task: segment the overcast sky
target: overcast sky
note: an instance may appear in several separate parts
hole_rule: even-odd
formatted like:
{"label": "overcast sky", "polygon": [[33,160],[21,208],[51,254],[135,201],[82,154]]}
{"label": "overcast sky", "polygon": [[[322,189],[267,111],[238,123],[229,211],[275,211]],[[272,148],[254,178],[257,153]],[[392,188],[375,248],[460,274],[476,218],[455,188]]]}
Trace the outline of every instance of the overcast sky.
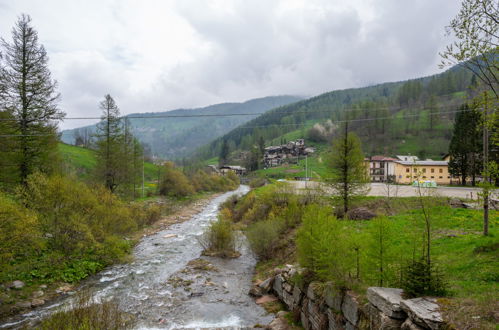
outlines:
{"label": "overcast sky", "polygon": [[[176,108],[188,108],[274,95],[288,94],[310,96],[337,89],[359,87],[382,82],[402,80],[438,73],[439,53],[450,41],[445,35],[445,27],[461,6],[458,0],[222,0],[136,0],[0,0],[0,37],[11,39],[11,29],[20,13],[30,14],[41,43],[46,47],[50,59],[49,66],[62,94],[61,107],[70,116],[99,116],[98,103],[107,92],[114,97],[123,113],[164,111]],[[73,128],[89,122],[67,120],[61,128]]]}

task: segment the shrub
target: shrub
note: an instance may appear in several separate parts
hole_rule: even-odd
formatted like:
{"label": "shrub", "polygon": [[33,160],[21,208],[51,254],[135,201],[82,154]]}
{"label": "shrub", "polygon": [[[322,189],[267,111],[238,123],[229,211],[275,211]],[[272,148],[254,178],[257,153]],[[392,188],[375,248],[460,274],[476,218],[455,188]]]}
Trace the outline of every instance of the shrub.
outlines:
{"label": "shrub", "polygon": [[43,247],[44,240],[40,231],[37,225],[38,221],[36,215],[4,195],[0,191],[0,269],[5,267],[6,264],[20,258],[39,254]]}
{"label": "shrub", "polygon": [[256,177],[249,182],[249,186],[252,188],[257,188],[263,186],[267,183],[266,179],[261,177]]}
{"label": "shrub", "polygon": [[169,162],[166,162],[163,168],[162,177],[159,184],[159,191],[161,195],[179,198],[180,197],[185,197],[194,194],[195,190],[183,172],[175,168],[173,163]]}
{"label": "shrub", "polygon": [[431,296],[441,296],[446,294],[446,285],[443,274],[441,272],[434,264],[428,264],[425,258],[420,258],[408,263],[402,270],[402,276],[401,287],[404,291],[404,294],[408,297],[415,297],[428,295]]}
{"label": "shrub", "polygon": [[116,303],[112,302],[96,303],[93,302],[90,294],[85,292],[78,295],[75,305],[70,309],[59,311],[51,315],[47,318],[43,320],[37,328],[42,330],[63,329],[108,329],[112,330],[125,329],[132,329],[134,324],[134,318],[129,314],[121,311]]}
{"label": "shrub", "polygon": [[352,279],[352,273],[355,263],[355,257],[353,253],[351,238],[344,232],[341,222],[334,217],[328,209],[315,205],[311,205],[306,208],[303,216],[302,225],[298,230],[296,239],[297,247],[298,260],[301,266],[306,268],[315,274],[319,280],[331,280],[336,284],[343,287],[351,285]]}
{"label": "shrub", "polygon": [[[38,173],[29,176],[25,187],[18,189],[18,199],[26,208],[17,206],[0,198],[0,221],[4,214],[10,221],[0,223],[10,232],[10,238],[0,237],[0,254],[5,242],[10,242],[10,255],[16,255],[15,263],[0,268],[0,279],[15,276],[28,280],[34,278],[49,281],[57,280],[76,281],[90,275],[108,264],[121,260],[130,251],[131,243],[121,237],[135,231],[138,227],[131,208],[103,187],[97,186],[91,188],[85,184],[68,177],[57,175],[47,177]],[[22,247],[23,253],[15,252]],[[13,241],[22,237],[22,241]],[[22,236],[16,234],[21,230]]]}
{"label": "shrub", "polygon": [[200,242],[204,249],[203,253],[207,255],[223,257],[234,257],[238,255],[236,251],[236,234],[231,221],[221,216],[215,221],[211,222],[211,223],[201,238]]}
{"label": "shrub", "polygon": [[266,260],[272,257],[274,250],[278,243],[279,236],[285,228],[284,220],[277,218],[259,221],[249,226],[246,231],[246,235],[252,250],[260,260]]}

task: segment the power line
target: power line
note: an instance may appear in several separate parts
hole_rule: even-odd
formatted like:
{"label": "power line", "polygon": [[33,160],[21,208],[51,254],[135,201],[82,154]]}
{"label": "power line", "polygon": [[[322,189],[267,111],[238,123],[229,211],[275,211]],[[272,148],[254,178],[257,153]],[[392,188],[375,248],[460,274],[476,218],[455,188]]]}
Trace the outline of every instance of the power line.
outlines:
{"label": "power line", "polygon": [[[376,108],[337,108],[329,110],[292,111],[272,111],[253,113],[233,113],[215,114],[171,115],[163,114],[165,115],[155,115],[151,116],[143,115],[131,115],[118,117],[117,120],[126,119],[145,119],[168,118],[186,118],[209,117],[226,117],[249,116],[258,116],[267,114],[271,115],[278,114],[287,114],[291,115],[298,114],[325,113],[331,113],[337,111],[345,112],[350,111],[374,111],[381,110],[398,111],[406,109],[409,110],[425,110],[429,108],[434,108],[436,107],[416,108],[409,109],[401,107],[396,108],[386,107],[378,107]],[[48,118],[48,120],[103,120],[103,117],[66,117],[64,118]],[[16,118],[0,118],[0,121],[18,121]],[[456,106],[452,105],[449,105],[447,106],[443,106],[437,107],[440,109],[452,108]]]}
{"label": "power line", "polygon": [[[417,114],[408,114],[401,116],[391,116],[379,117],[365,118],[346,120],[335,120],[331,122],[335,123],[354,122],[358,122],[378,120],[394,120],[407,118],[418,117],[422,115],[419,113]],[[275,127],[298,126],[305,126],[309,124],[303,123],[296,123],[294,124],[273,124],[257,126],[240,126],[233,129],[237,129],[262,128]],[[4,135],[0,135],[0,137],[24,137],[47,136],[52,136],[55,134],[32,134],[28,135],[16,134],[8,134]],[[429,112],[428,115],[442,115],[453,114],[462,112],[470,110],[452,110],[454,111],[438,112]]]}

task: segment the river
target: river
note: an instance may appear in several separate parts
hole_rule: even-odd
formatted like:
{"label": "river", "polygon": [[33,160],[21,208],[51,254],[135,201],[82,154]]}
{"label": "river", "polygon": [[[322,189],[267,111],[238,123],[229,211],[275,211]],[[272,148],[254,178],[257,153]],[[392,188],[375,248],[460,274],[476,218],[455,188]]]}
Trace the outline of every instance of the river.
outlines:
{"label": "river", "polygon": [[[222,195],[213,199],[207,207],[187,221],[173,225],[167,229],[143,238],[135,248],[133,254],[133,262],[110,267],[83,282],[78,290],[88,290],[96,301],[107,301],[112,299],[118,303],[121,309],[136,316],[138,329],[212,328],[227,327],[251,327],[257,324],[267,324],[273,319],[273,315],[269,315],[248,296],[256,260],[252,255],[245,239],[240,235],[239,251],[242,256],[232,259],[223,259],[211,257],[201,257],[202,247],[198,240],[210,222],[216,219],[219,205],[234,194],[242,195],[249,191],[248,186],[241,186],[236,190]],[[18,316],[0,325],[0,328],[16,328],[28,325],[58,309],[70,306],[73,296],[68,296],[51,304]]]}

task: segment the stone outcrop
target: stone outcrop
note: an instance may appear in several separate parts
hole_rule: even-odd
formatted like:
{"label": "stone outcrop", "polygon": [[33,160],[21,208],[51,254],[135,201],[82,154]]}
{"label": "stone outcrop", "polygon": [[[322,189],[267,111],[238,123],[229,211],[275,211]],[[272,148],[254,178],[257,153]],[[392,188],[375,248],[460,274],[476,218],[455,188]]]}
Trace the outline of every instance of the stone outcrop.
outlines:
{"label": "stone outcrop", "polygon": [[439,307],[436,303],[436,299],[426,298],[416,298],[412,299],[404,300],[401,303],[402,310],[406,311],[412,321],[416,324],[420,326],[425,327],[432,329],[438,329],[442,328],[443,320],[439,311]]}
{"label": "stone outcrop", "polygon": [[370,303],[374,305],[378,309],[389,317],[397,319],[407,319],[407,314],[401,309],[400,302],[403,300],[402,295],[403,290],[395,288],[371,287],[367,291],[367,297]]}
{"label": "stone outcrop", "polygon": [[[368,302],[364,304],[354,292],[341,290],[332,283],[312,282],[306,286],[300,283],[293,283],[293,276],[302,271],[287,264],[284,269],[276,270],[277,275],[258,284],[259,289],[264,289],[269,294],[273,294],[284,303],[288,310],[292,312],[296,320],[300,320],[305,330],[368,329],[406,329],[410,330],[431,329],[442,329],[445,325],[440,314],[435,299],[426,298],[402,299],[402,289],[377,287],[368,288],[366,295]],[[278,328],[282,327],[282,322],[275,321],[274,327]]]}

